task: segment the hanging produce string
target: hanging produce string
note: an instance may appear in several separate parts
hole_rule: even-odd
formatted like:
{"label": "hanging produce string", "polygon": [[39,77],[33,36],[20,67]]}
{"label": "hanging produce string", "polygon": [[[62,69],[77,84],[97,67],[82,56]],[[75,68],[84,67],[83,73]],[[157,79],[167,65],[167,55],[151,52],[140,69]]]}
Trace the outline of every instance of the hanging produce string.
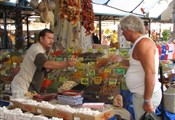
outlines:
{"label": "hanging produce string", "polygon": [[[81,26],[82,20],[82,15],[80,15],[80,38],[81,42],[83,37],[82,36],[82,24]],[[82,8],[81,3],[82,5],[81,0],[78,1],[80,1],[79,5],[80,3],[80,14],[82,12]]]}

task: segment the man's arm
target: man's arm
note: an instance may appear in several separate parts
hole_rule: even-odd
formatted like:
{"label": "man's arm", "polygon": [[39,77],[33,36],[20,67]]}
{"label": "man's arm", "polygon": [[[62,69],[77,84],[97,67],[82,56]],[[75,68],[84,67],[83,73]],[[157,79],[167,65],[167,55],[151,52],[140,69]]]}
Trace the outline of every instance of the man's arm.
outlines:
{"label": "man's arm", "polygon": [[36,57],[34,61],[35,66],[36,64],[37,69],[41,71],[43,68],[48,69],[55,69],[64,68],[70,66],[75,66],[76,63],[77,62],[72,60],[59,62],[53,61],[51,61],[47,60],[47,59],[44,54],[40,53],[36,56]]}
{"label": "man's arm", "polygon": [[49,61],[49,60],[45,62],[43,66],[44,68],[49,69],[53,69],[64,68],[70,66],[70,61],[62,61],[58,62],[54,61]]}
{"label": "man's arm", "polygon": [[[152,102],[150,101],[150,100],[152,96],[155,84],[155,76],[156,72],[155,67],[155,60],[156,48],[154,44],[150,39],[144,38],[144,40],[142,40],[138,43],[137,50],[137,54],[138,58],[142,65],[145,72],[145,84],[144,99],[147,100],[148,100],[148,102]],[[149,103],[147,108],[143,108],[146,109],[144,110],[149,112],[153,111],[151,109],[153,108],[149,108],[149,107],[153,107],[151,103],[151,106],[149,106]]]}

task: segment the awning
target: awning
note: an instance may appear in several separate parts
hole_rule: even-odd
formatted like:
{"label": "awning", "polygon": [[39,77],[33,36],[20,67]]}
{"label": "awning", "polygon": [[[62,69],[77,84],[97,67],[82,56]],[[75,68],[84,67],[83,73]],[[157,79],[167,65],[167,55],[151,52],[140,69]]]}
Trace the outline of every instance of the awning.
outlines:
{"label": "awning", "polygon": [[97,15],[99,14],[104,15],[108,15],[125,16],[131,14],[133,14],[145,17],[156,18],[164,11],[173,0],[92,0],[93,4],[94,13]]}

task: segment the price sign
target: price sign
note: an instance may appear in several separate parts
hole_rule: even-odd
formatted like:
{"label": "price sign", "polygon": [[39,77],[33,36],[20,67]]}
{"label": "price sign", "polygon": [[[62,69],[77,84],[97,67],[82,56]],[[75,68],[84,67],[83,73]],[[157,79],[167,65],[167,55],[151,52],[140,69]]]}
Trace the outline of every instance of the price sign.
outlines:
{"label": "price sign", "polygon": [[65,79],[66,81],[65,77],[61,76],[60,78],[59,76],[59,81],[62,83],[64,83]]}
{"label": "price sign", "polygon": [[87,51],[92,53],[93,51],[93,49],[90,49]]}
{"label": "price sign", "polygon": [[87,78],[82,78],[81,80],[81,84],[85,85],[89,85],[89,79]]}
{"label": "price sign", "polygon": [[56,61],[63,61],[63,58],[61,57],[56,57]]}
{"label": "price sign", "polygon": [[116,85],[117,83],[117,79],[111,78],[109,80],[109,85]]}
{"label": "price sign", "polygon": [[95,70],[90,70],[89,73],[90,76],[95,76]]}
{"label": "price sign", "polygon": [[94,77],[94,84],[97,84],[98,85],[102,83],[102,78],[100,77]]}
{"label": "price sign", "polygon": [[109,53],[116,53],[116,48],[109,48]]}
{"label": "price sign", "polygon": [[88,62],[89,65],[95,65],[95,62]]}
{"label": "price sign", "polygon": [[102,50],[104,49],[100,48],[95,49],[98,51],[96,52],[102,52]]}
{"label": "price sign", "polygon": [[126,73],[126,69],[124,68],[116,68],[115,72],[116,70],[116,74],[120,74],[124,75]]}
{"label": "price sign", "polygon": [[112,70],[110,69],[105,69],[105,72],[110,73],[111,73]]}
{"label": "price sign", "polygon": [[82,57],[78,57],[78,61],[83,61],[85,59]]}
{"label": "price sign", "polygon": [[74,52],[73,51],[73,49],[72,48],[68,48],[67,52],[68,51],[70,53]]}

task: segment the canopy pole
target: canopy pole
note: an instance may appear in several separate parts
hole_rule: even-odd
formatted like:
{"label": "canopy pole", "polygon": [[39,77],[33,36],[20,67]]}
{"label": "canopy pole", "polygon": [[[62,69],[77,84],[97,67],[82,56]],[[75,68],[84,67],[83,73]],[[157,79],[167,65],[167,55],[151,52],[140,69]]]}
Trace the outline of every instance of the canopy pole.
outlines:
{"label": "canopy pole", "polygon": [[172,19],[173,23],[173,34],[174,32],[173,36],[175,39],[175,0],[173,0],[173,11],[172,15],[173,21]]}
{"label": "canopy pole", "polygon": [[102,41],[101,36],[102,31],[101,26],[101,14],[99,17],[99,35],[100,41]]}
{"label": "canopy pole", "polygon": [[8,47],[8,42],[7,29],[7,12],[5,7],[4,10],[3,14],[4,26],[4,46],[6,50]]}
{"label": "canopy pole", "polygon": [[27,30],[27,48],[31,47],[30,46],[30,40],[29,42],[30,38],[29,25],[29,19],[28,21],[29,16],[27,14],[26,18],[26,22]]}

